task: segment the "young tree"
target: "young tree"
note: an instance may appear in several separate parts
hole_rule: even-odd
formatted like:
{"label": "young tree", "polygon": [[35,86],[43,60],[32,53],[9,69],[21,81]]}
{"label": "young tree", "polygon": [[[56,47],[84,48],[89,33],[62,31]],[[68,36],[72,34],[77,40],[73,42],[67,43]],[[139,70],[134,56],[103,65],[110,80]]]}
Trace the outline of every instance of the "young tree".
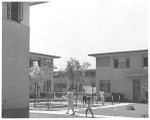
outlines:
{"label": "young tree", "polygon": [[34,104],[34,108],[35,106],[36,97],[38,97],[38,92],[39,94],[38,89],[38,83],[39,83],[45,80],[46,82],[47,80],[47,95],[48,97],[48,93],[49,87],[48,89],[49,84],[48,86],[49,81],[51,78],[51,72],[53,69],[54,68],[53,65],[52,59],[49,59],[43,58],[43,65],[40,67],[39,68],[38,61],[34,61],[33,64],[33,66],[31,66],[29,75],[31,78],[31,79],[35,85],[35,91]]}
{"label": "young tree", "polygon": [[51,75],[51,72],[53,68],[54,67],[50,64],[53,64],[49,62],[49,65],[48,63],[43,65],[42,67],[39,67],[38,62],[34,62],[33,65],[32,67],[31,65],[30,72],[30,76],[31,78],[34,82],[35,83],[41,82],[42,80],[46,80],[50,79]]}
{"label": "young tree", "polygon": [[82,85],[84,81],[83,77],[85,74],[85,72],[90,65],[90,63],[86,62],[85,62],[81,65],[79,61],[80,60],[78,60],[75,58],[71,58],[69,59],[71,60],[67,61],[66,72],[66,76],[70,81],[70,88],[75,89],[76,91],[76,106],[77,104],[77,92],[79,91],[79,87],[81,87],[81,85]]}

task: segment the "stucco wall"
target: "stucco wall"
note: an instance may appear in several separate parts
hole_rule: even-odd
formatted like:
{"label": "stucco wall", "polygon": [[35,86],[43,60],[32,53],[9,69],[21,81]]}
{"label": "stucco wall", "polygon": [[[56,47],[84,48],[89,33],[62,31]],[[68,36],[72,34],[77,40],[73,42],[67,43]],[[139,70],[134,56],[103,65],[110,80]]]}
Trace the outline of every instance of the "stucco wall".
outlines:
{"label": "stucco wall", "polygon": [[[110,56],[110,66],[98,67],[97,65],[96,72],[96,87],[97,95],[100,89],[99,86],[99,80],[110,80],[111,82],[111,92],[119,92],[129,96],[132,98],[133,96],[133,79],[140,79],[140,85],[141,85],[140,89],[141,93],[141,97],[145,96],[144,95],[143,88],[142,89],[143,85],[144,85],[148,83],[148,81],[147,77],[141,77],[143,76],[137,77],[129,77],[131,78],[126,77],[126,73],[134,72],[138,72],[143,70],[142,65],[142,56],[147,54],[146,52],[142,52],[134,53],[130,52],[132,53],[121,54],[111,55],[107,55]],[[121,68],[114,69],[114,57],[118,57],[120,56],[129,56],[130,58],[130,68],[125,68],[121,69]],[[112,94],[110,93],[106,93],[106,96]],[[98,57],[102,57],[104,56],[100,56]],[[105,54],[104,57],[106,57]],[[98,62],[97,60],[96,62]]]}
{"label": "stucco wall", "polygon": [[25,26],[14,22],[3,20],[2,21],[2,99],[8,100],[5,106],[5,108],[23,108],[28,106],[29,102],[29,57],[29,26]]}

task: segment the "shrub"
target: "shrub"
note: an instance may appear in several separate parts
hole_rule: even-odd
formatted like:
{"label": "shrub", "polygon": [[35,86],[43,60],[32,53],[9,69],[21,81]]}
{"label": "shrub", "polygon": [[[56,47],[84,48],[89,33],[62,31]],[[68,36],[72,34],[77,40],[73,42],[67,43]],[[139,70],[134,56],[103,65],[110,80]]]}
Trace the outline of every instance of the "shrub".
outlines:
{"label": "shrub", "polygon": [[130,104],[127,106],[127,110],[135,110],[134,106],[132,105],[134,104]]}
{"label": "shrub", "polygon": [[35,93],[31,93],[33,94],[29,94],[29,98],[35,98]]}
{"label": "shrub", "polygon": [[148,103],[148,99],[146,97],[142,97],[144,98],[140,99],[140,102],[143,103]]}
{"label": "shrub", "polygon": [[48,96],[47,95],[47,94],[43,92],[44,93],[40,93],[41,98]]}
{"label": "shrub", "polygon": [[112,102],[112,98],[113,97],[109,96],[105,98],[105,102]]}
{"label": "shrub", "polygon": [[113,92],[112,94],[113,98],[114,103],[115,102],[119,102],[119,94],[120,96],[120,102],[130,102],[131,100],[123,94],[121,93],[117,93]]}
{"label": "shrub", "polygon": [[144,118],[148,118],[148,114],[145,114],[141,116]]}

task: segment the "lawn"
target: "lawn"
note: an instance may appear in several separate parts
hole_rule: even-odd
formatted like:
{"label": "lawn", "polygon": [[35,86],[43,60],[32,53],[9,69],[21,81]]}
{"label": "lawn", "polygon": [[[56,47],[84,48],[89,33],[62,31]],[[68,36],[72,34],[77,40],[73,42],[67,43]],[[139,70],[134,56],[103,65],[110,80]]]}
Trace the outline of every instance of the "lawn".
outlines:
{"label": "lawn", "polygon": [[[133,105],[135,109],[136,110],[127,110],[127,105],[123,106],[120,106],[116,107],[116,113],[115,111],[115,107],[106,108],[102,108],[100,107],[97,109],[93,109],[93,113],[96,115],[107,115],[112,116],[117,115],[115,116],[130,117],[139,118],[148,117],[145,115],[148,115],[148,104],[144,104],[134,103]],[[81,111],[79,112],[83,114],[85,113],[85,110]]]}

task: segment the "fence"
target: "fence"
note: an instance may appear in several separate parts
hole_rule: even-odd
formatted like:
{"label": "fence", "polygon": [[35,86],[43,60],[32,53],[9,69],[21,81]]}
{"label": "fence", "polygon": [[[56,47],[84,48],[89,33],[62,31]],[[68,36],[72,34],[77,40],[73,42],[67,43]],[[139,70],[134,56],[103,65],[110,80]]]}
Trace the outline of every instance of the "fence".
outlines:
{"label": "fence", "polygon": [[[50,109],[49,108],[54,106],[54,105],[58,106],[56,105],[60,104],[62,105],[67,103],[67,99],[66,96],[68,92],[56,92],[52,91],[54,92],[49,92],[48,94],[44,94],[37,98],[36,96],[31,98],[30,99],[30,107],[35,107],[33,108],[42,107],[46,108]],[[78,92],[76,96],[76,93],[74,93],[74,98],[76,106],[82,103],[82,93],[80,92]],[[95,94],[91,95],[93,94],[87,94],[87,96],[90,96],[92,98],[93,95],[92,103],[96,101],[97,104],[97,96]]]}

